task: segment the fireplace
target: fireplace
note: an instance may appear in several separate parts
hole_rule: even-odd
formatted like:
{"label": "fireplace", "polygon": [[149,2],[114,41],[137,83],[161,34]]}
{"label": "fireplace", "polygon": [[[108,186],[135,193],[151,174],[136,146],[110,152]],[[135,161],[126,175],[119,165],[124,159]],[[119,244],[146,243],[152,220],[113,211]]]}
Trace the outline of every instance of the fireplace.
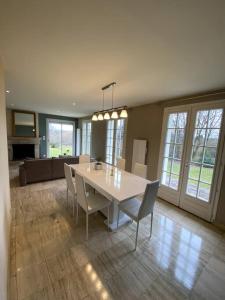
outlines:
{"label": "fireplace", "polygon": [[39,152],[40,138],[34,137],[36,138],[24,137],[8,137],[8,149],[9,159],[10,161],[15,160],[22,160],[25,158],[39,158]]}
{"label": "fireplace", "polygon": [[12,145],[13,151],[13,160],[20,160],[28,158],[35,158],[35,145],[33,144],[14,144]]}

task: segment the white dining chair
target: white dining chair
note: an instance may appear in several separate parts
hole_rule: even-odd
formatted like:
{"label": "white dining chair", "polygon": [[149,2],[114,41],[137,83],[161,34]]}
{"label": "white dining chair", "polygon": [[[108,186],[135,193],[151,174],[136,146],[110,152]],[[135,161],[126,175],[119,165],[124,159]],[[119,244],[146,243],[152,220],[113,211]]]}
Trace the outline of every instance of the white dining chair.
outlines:
{"label": "white dining chair", "polygon": [[145,178],[147,178],[147,165],[141,164],[136,162],[134,166],[133,171],[132,173],[138,176]]}
{"label": "white dining chair", "polygon": [[146,188],[142,202],[141,203],[139,199],[135,198],[130,199],[118,205],[117,230],[118,228],[120,211],[124,212],[126,214],[133,220],[137,223],[136,234],[135,245],[135,249],[136,251],[139,226],[139,221],[150,214],[152,214],[151,215],[150,238],[152,233],[153,213],[154,205],[158,190],[159,186],[159,181],[155,181],[148,184],[147,184]]}
{"label": "white dining chair", "polygon": [[76,189],[75,182],[73,182],[72,170],[70,166],[68,164],[64,163],[64,171],[66,180],[67,188],[67,206],[68,208],[69,195],[69,191],[72,195],[73,203],[73,217],[75,213],[76,196]]}
{"label": "white dining chair", "polygon": [[79,158],[79,164],[86,163],[90,163],[90,155],[84,154],[85,155],[80,155]]}
{"label": "white dining chair", "polygon": [[88,241],[88,219],[89,215],[95,212],[103,209],[106,208],[108,209],[107,216],[107,224],[109,229],[109,207],[111,203],[111,201],[110,201],[100,194],[98,193],[92,194],[94,193],[87,193],[85,187],[85,183],[83,179],[83,177],[76,173],[75,177],[76,181],[77,195],[77,200],[78,204],[82,207],[86,214],[86,238]]}
{"label": "white dining chair", "polygon": [[116,167],[120,169],[125,170],[125,166],[126,160],[122,158],[118,158],[117,161]]}

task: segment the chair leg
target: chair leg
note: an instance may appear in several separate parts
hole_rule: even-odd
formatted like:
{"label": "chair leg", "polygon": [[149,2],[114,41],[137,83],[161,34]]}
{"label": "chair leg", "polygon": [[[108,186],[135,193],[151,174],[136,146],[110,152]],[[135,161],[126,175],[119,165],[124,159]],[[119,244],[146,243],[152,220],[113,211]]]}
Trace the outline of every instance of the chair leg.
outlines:
{"label": "chair leg", "polygon": [[153,211],[151,214],[151,222],[150,233],[150,237],[151,239],[152,232],[153,218]]}
{"label": "chair leg", "polygon": [[118,210],[117,221],[117,229],[118,231],[119,222],[120,210],[118,206]]}
{"label": "chair leg", "polygon": [[139,224],[139,220],[137,223],[136,234],[135,245],[135,249],[136,251],[137,243],[138,236]]}
{"label": "chair leg", "polygon": [[108,205],[107,210],[107,220],[108,232],[109,230],[109,222],[110,210]]}
{"label": "chair leg", "polygon": [[88,240],[88,213],[86,213],[86,240]]}

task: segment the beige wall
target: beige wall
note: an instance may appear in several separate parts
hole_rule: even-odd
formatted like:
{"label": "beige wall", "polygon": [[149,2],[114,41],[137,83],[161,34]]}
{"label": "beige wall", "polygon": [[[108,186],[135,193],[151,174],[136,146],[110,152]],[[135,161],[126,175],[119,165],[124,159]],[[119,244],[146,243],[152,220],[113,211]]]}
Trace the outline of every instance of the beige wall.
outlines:
{"label": "beige wall", "polygon": [[102,121],[100,122],[92,122],[92,157],[93,157],[99,160],[104,161],[105,159],[105,150],[106,138],[102,138],[102,137],[106,137],[106,121]]}
{"label": "beige wall", "polygon": [[12,110],[7,108],[6,113],[7,129],[7,136],[12,136]]}
{"label": "beige wall", "polygon": [[8,268],[9,246],[10,222],[10,202],[9,183],[8,160],[7,142],[6,121],[5,98],[5,91],[3,73],[3,69],[0,61],[0,135],[1,139],[0,148],[0,164],[1,168],[0,175],[0,271],[0,300],[7,300],[7,286]]}
{"label": "beige wall", "polygon": [[129,109],[128,113],[127,136],[125,157],[126,159],[126,170],[131,171],[132,158],[133,144],[133,139],[147,139],[148,146],[148,150],[146,159],[146,163],[148,166],[148,179],[152,180],[156,179],[157,175],[157,168],[159,152],[161,130],[163,114],[163,110],[161,106],[157,104],[151,104],[149,105],[141,106]]}

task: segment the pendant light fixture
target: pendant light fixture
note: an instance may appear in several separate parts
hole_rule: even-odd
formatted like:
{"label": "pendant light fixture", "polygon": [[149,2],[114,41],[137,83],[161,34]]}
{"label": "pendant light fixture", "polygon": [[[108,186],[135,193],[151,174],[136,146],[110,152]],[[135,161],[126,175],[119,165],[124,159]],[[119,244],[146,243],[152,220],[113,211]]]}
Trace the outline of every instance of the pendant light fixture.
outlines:
{"label": "pendant light fixture", "polygon": [[98,116],[98,120],[101,120],[99,121],[103,120],[103,116],[101,112]]}
{"label": "pendant light fixture", "polygon": [[112,86],[112,112],[113,110],[111,117],[113,119],[118,119],[118,113],[115,109],[114,111],[114,83]]}
{"label": "pendant light fixture", "polygon": [[120,118],[127,118],[128,116],[128,115],[127,111],[124,107],[120,114]]}
{"label": "pendant light fixture", "polygon": [[98,118],[96,114],[95,113],[92,117],[92,121],[98,121]]}
{"label": "pendant light fixture", "polygon": [[107,112],[105,112],[104,117],[105,120],[109,120],[110,118],[110,114]]}
{"label": "pendant light fixture", "polygon": [[[94,113],[92,117],[92,121],[98,121],[114,119],[123,118],[127,118],[128,116],[127,110],[127,106],[115,107],[114,109],[114,87],[116,83],[117,82],[113,82],[109,84],[103,87],[102,86],[103,97],[103,101],[102,110]],[[112,105],[111,109],[104,109],[104,91],[111,87],[112,89]],[[111,113],[111,118],[110,116]]]}

